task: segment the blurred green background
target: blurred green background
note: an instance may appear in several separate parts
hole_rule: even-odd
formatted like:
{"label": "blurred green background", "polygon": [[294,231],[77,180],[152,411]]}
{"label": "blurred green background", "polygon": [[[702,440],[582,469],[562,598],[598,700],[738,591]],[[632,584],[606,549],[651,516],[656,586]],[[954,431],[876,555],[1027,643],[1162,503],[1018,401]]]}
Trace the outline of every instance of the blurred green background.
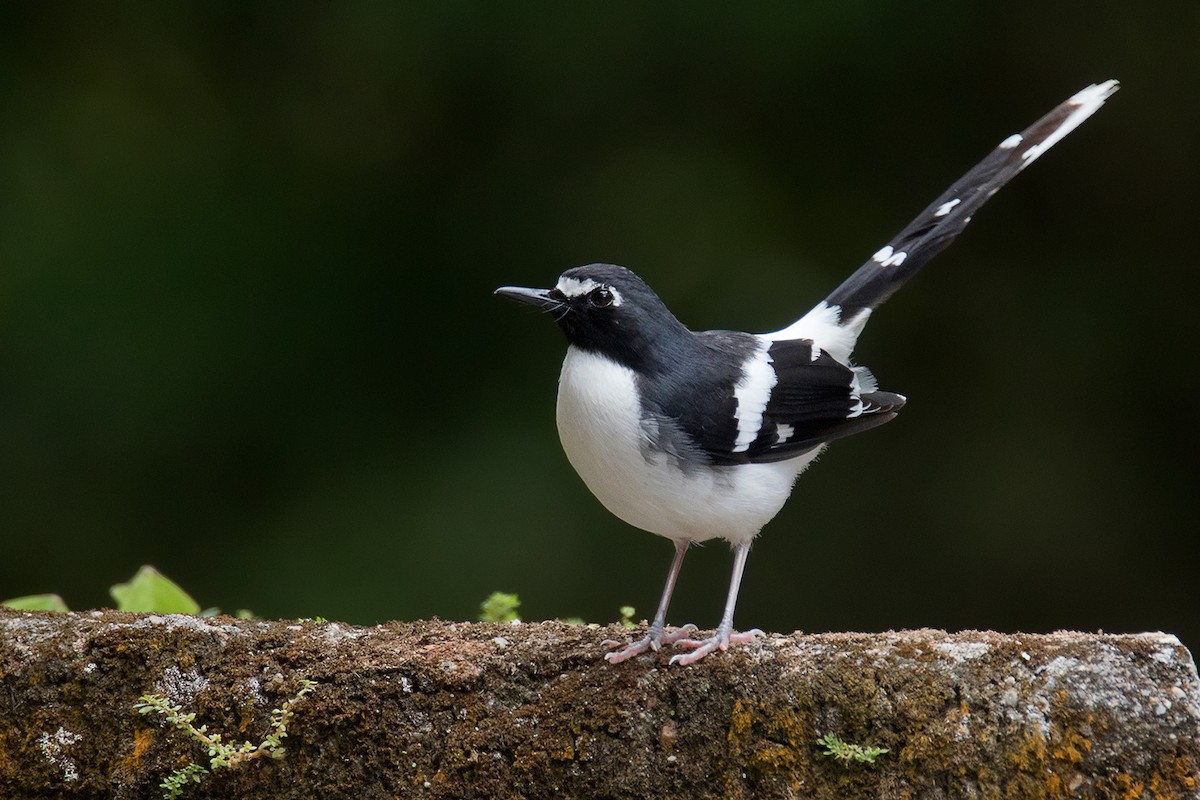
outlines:
{"label": "blurred green background", "polygon": [[[0,597],[56,590],[75,608],[107,604],[106,588],[152,562],[204,603],[276,616],[322,616],[361,623],[417,617],[471,618],[493,588],[520,593],[525,616],[614,620],[621,603],[652,613],[671,554],[670,544],[611,518],[572,472],[557,443],[552,406],[563,341],[549,319],[491,296],[498,284],[549,285],[565,267],[602,260],[634,267],[693,328],[778,329],[809,308],[996,143],[1087,84],[1116,76],[1124,87],[1100,113],[994,199],[962,238],[873,318],[856,356],[910,403],[895,424],[836,444],[805,476],[750,558],[737,620],[744,627],[812,631],[927,626],[1031,631],[1164,629],[1200,646],[1197,534],[1197,259],[1200,5],[1096,2],[1057,16],[1046,5],[938,1],[741,4],[341,3],[6,4],[0,14]],[[717,542],[689,554],[670,620],[714,626],[727,588],[729,551]]]}

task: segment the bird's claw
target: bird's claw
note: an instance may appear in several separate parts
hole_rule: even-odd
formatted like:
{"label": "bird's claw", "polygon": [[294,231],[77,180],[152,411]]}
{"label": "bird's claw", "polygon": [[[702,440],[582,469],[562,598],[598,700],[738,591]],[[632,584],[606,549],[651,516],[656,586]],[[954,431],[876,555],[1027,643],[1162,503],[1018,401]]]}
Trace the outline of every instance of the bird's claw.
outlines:
{"label": "bird's claw", "polygon": [[[656,636],[653,630],[639,641],[630,643],[626,642],[624,647],[618,651],[606,653],[604,659],[610,663],[619,663],[649,650],[657,652],[663,644],[677,644],[683,641],[690,641],[687,637],[698,629],[694,624],[689,624],[667,631],[660,631]],[[602,645],[611,650],[623,644],[615,640],[603,640]]]}
{"label": "bird's claw", "polygon": [[719,631],[713,636],[703,639],[687,639],[676,641],[675,646],[687,649],[692,652],[677,654],[671,657],[669,664],[689,665],[717,650],[726,651],[729,645],[747,643],[765,635],[760,629],[753,629],[745,632]]}

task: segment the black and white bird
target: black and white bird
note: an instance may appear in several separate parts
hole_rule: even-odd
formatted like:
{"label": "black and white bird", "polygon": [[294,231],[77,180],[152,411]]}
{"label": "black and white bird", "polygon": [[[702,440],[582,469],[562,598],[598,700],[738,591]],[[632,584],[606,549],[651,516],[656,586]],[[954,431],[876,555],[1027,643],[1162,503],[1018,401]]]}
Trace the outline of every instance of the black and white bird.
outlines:
{"label": "black and white bird", "polygon": [[[641,278],[622,266],[595,264],[566,270],[551,290],[504,286],[495,293],[548,310],[569,341],[559,381],[556,426],[569,461],[602,504],[625,522],[674,541],[675,553],[658,609],[645,637],[605,656],[616,663],[668,643],[691,650],[671,657],[670,663],[688,664],[731,643],[749,641],[762,632],[735,633],[733,616],[743,570],[753,538],[783,507],[797,477],[829,442],[893,420],[906,401],[904,395],[880,390],[870,372],[850,360],[854,346],[872,312],[965,228],[975,212],[1002,186],[1101,107],[1119,85],[1112,80],[1083,89],[1022,132],[1005,138],[993,152],[956,182],[817,306],[783,330],[764,334],[688,330]],[[693,639],[694,625],[667,630],[665,613],[688,545],[718,538],[733,545],[734,567],[723,616],[713,636]]]}

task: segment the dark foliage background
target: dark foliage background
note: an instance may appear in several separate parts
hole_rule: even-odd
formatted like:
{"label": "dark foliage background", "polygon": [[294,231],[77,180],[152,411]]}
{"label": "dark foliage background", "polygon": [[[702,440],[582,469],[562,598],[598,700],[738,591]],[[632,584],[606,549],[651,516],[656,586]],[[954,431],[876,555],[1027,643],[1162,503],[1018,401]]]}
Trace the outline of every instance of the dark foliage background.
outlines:
{"label": "dark foliage background", "polygon": [[[623,602],[653,610],[671,547],[608,516],[571,471],[555,439],[552,396],[563,346],[550,321],[490,296],[498,284],[547,285],[566,267],[603,259],[636,268],[691,326],[775,330],[811,306],[991,146],[1087,84],[1116,76],[1125,86],[1106,108],[994,199],[963,238],[873,318],[857,357],[911,403],[895,424],[834,446],[801,480],[789,506],[765,531],[749,563],[738,619],[743,626],[810,631],[928,626],[1009,630],[1168,630],[1200,645],[1196,546],[1197,253],[1200,9],[1193,3],[1092,3],[1068,13],[1041,5],[935,1],[742,4],[350,3],[6,4],[0,24],[0,597],[57,590],[76,608],[107,603],[105,588],[150,561],[210,605],[362,622],[433,615],[467,619],[493,588],[520,592],[526,616],[612,620]],[[689,556],[671,619],[715,625],[727,583],[727,549],[713,544]]]}

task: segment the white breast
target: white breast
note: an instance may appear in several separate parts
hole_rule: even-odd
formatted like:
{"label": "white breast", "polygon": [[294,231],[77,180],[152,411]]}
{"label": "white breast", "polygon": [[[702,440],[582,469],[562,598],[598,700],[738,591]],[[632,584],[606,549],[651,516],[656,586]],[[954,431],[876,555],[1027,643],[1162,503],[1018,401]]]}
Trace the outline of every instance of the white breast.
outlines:
{"label": "white breast", "polygon": [[648,455],[645,448],[634,372],[604,357],[572,346],[568,350],[560,377],[557,410],[559,435],[568,459],[595,496],[609,511],[633,526],[670,538],[694,541],[724,538],[736,544],[750,540],[780,510],[790,493],[795,477],[816,457],[816,451],[799,458],[775,463],[692,469],[685,472],[673,459],[661,453]]}

